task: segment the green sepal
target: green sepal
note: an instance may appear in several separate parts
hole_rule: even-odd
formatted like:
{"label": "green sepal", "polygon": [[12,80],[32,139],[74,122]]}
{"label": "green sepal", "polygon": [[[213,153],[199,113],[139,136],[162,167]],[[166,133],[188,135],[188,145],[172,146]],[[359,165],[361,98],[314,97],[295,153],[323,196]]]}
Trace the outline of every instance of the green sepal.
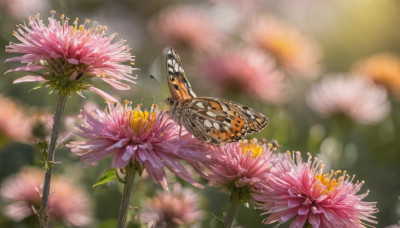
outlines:
{"label": "green sepal", "polygon": [[95,187],[103,185],[115,179],[117,179],[116,173],[116,169],[112,168],[114,169],[108,169],[101,175],[99,177],[97,180],[97,182],[91,187]]}

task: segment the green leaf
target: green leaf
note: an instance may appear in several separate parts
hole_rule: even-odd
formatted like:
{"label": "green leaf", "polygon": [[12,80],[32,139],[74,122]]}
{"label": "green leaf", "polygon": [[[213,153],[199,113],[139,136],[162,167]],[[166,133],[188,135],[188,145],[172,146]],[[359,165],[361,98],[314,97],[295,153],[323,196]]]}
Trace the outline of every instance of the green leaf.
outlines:
{"label": "green leaf", "polygon": [[96,187],[107,183],[115,179],[117,179],[116,174],[116,170],[114,169],[108,169],[99,177],[97,181],[93,186],[94,187]]}

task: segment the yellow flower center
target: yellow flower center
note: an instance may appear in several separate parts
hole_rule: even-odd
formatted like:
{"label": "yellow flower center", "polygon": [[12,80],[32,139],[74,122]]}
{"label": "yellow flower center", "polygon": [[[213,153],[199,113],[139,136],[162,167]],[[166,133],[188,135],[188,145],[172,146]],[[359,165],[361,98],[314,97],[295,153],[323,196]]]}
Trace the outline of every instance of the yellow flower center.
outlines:
{"label": "yellow flower center", "polygon": [[263,150],[262,146],[261,146],[258,144],[256,139],[252,139],[250,140],[242,140],[240,143],[241,151],[242,155],[246,155],[250,154],[253,158],[259,157],[262,154]]}
{"label": "yellow flower center", "polygon": [[320,182],[322,184],[326,187],[325,188],[322,192],[324,194],[326,194],[331,192],[335,190],[338,185],[343,179],[343,175],[338,178],[338,180],[336,180],[336,176],[342,172],[341,170],[335,171],[335,173],[332,169],[331,173],[322,174],[322,172],[316,175],[316,180],[317,178]]}
{"label": "yellow flower center", "polygon": [[364,76],[370,77],[375,83],[381,84],[388,88],[391,92],[398,93],[400,92],[400,58],[392,54],[388,53],[381,53],[360,61],[356,64],[353,71]]}
{"label": "yellow flower center", "polygon": [[288,37],[284,36],[284,34],[276,34],[275,36],[271,36],[266,40],[264,42],[265,47],[281,61],[283,62],[290,61],[295,58],[298,54],[299,51],[297,46],[294,40],[293,40]]}
{"label": "yellow flower center", "polygon": [[153,126],[156,119],[156,115],[152,110],[156,106],[152,105],[152,109],[149,113],[149,111],[144,111],[140,110],[140,104],[136,109],[132,110],[131,107],[127,105],[131,102],[125,100],[125,107],[126,113],[128,117],[128,123],[132,130],[133,129],[136,135],[138,135],[145,127],[144,132],[148,131]]}

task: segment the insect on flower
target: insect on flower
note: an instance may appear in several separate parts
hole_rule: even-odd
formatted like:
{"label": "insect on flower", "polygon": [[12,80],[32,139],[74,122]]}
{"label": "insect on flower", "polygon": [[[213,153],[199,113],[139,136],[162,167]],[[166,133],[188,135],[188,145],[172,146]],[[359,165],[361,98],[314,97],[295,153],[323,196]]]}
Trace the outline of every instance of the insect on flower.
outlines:
{"label": "insect on flower", "polygon": [[259,112],[238,103],[219,98],[207,97],[197,97],[193,91],[189,82],[185,75],[178,53],[173,49],[169,49],[166,59],[167,75],[168,85],[172,96],[167,99],[167,104],[171,107],[166,113],[174,120],[197,138],[206,142],[216,145],[222,145],[228,142],[234,142],[243,138],[246,134],[261,131],[268,123],[268,118]]}

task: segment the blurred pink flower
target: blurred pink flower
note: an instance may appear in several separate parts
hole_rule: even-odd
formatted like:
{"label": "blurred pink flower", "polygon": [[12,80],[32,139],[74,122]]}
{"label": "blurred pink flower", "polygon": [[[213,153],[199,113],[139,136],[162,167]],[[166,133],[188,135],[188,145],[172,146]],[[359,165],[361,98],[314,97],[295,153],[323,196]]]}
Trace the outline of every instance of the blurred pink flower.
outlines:
{"label": "blurred pink flower", "polygon": [[370,56],[362,58],[352,66],[354,74],[361,76],[366,77],[372,80],[376,83],[382,85],[386,87],[388,91],[400,97],[400,59],[397,55],[390,53],[380,53]]}
{"label": "blurred pink flower", "polygon": [[0,138],[4,137],[6,139],[20,141],[24,142],[28,142],[31,137],[32,129],[31,123],[29,118],[27,114],[11,100],[0,95]]}
{"label": "blurred pink flower", "polygon": [[273,153],[276,149],[272,144],[258,143],[256,139],[249,140],[242,140],[238,142],[227,144],[223,146],[215,146],[211,152],[211,159],[203,165],[210,171],[207,178],[213,183],[220,185],[231,192],[237,191],[237,189],[244,189],[240,192],[244,193],[243,197],[244,201],[253,191],[254,184],[259,181],[267,179],[269,174],[269,171],[274,164],[276,159]]}
{"label": "blurred pink flower", "polygon": [[195,223],[200,221],[203,217],[203,212],[199,210],[199,205],[200,201],[198,195],[194,193],[191,189],[186,188],[182,188],[180,184],[176,183],[173,187],[173,191],[168,191],[158,192],[157,196],[151,198],[148,202],[144,207],[140,215],[140,220],[145,224],[151,225],[151,227],[172,227],[189,226]]}
{"label": "blurred pink flower", "polygon": [[50,9],[50,2],[47,0],[0,0],[0,8],[6,10],[8,14],[9,14],[16,19],[24,19],[29,16],[34,14],[48,12]]}
{"label": "blurred pink flower", "polygon": [[144,166],[154,182],[160,182],[164,188],[168,187],[164,167],[168,168],[178,176],[194,185],[199,186],[192,178],[188,171],[180,164],[178,160],[186,161],[188,163],[200,172],[199,163],[207,159],[206,155],[206,151],[202,151],[203,143],[195,138],[183,128],[182,129],[174,122],[156,108],[150,111],[142,111],[139,106],[133,110],[126,102],[125,107],[120,104],[114,105],[108,103],[108,110],[102,111],[97,109],[96,114],[84,114],[84,118],[85,124],[78,127],[78,135],[84,138],[84,141],[74,141],[67,145],[72,148],[72,152],[80,156],[85,164],[92,164],[112,154],[114,155],[111,167],[116,168],[123,168],[132,161],[136,160],[142,166]]}
{"label": "blurred pink flower", "polygon": [[207,56],[200,57],[198,63],[197,70],[200,75],[204,75],[208,79],[219,84],[223,88],[227,90],[236,89],[246,92],[255,97],[267,102],[274,104],[280,103],[286,100],[287,94],[287,84],[282,73],[275,69],[275,62],[260,51],[249,48],[236,48],[219,51],[215,51]]}
{"label": "blurred pink flower", "polygon": [[[33,126],[33,130],[32,130],[35,141],[39,140],[43,140],[50,141],[50,137],[51,131],[53,124],[53,114],[45,110],[30,110],[30,116],[29,118]],[[59,135],[59,140],[56,144],[61,145],[66,139],[70,140],[72,136],[76,126],[82,124],[82,116],[78,115],[68,115],[63,118],[63,127]],[[98,107],[96,103],[89,101],[83,103],[83,112],[90,113],[94,113]]]}
{"label": "blurred pink flower", "polygon": [[153,38],[160,43],[177,48],[184,47],[182,48],[188,47],[197,50],[204,50],[216,48],[220,44],[223,37],[222,33],[216,28],[214,24],[205,13],[205,11],[189,6],[172,6],[174,7],[169,7],[161,11],[159,16],[151,20],[148,25],[149,30]]}
{"label": "blurred pink flower", "polygon": [[[40,169],[31,167],[26,167],[20,171],[20,172],[9,177],[3,181],[0,191],[2,197],[6,204],[3,208],[3,214],[15,221],[19,221],[34,214],[33,207],[37,210],[39,209],[41,200],[40,195],[44,176],[44,172]],[[61,176],[53,176],[51,187],[52,192],[49,197],[48,212],[51,221],[59,220],[63,221],[65,225],[80,226],[86,226],[90,224],[92,220],[91,215],[91,205],[85,191],[69,180]]]}
{"label": "blurred pink flower", "polygon": [[352,178],[344,172],[339,171],[323,174],[323,163],[317,159],[313,159],[309,153],[307,162],[303,162],[300,151],[292,154],[288,153],[283,156],[285,156],[275,167],[271,169],[271,175],[267,182],[257,182],[259,193],[252,196],[265,212],[262,214],[271,214],[268,218],[263,221],[267,225],[275,222],[284,223],[294,218],[290,227],[303,227],[307,222],[313,227],[324,227],[328,228],[345,227],[364,227],[365,222],[376,224],[376,217],[372,215],[378,212],[375,202],[365,202],[361,201],[369,194],[367,193],[357,195],[361,188],[364,182],[358,182],[354,183],[354,175]]}
{"label": "blurred pink flower", "polygon": [[24,55],[7,59],[6,62],[13,61],[18,61],[28,65],[7,71],[6,73],[14,71],[23,71],[34,72],[41,76],[35,76],[29,75],[15,80],[13,83],[38,81],[43,82],[43,86],[48,86],[53,90],[58,90],[67,95],[71,92],[80,92],[81,90],[88,89],[98,94],[107,100],[118,102],[117,100],[99,89],[91,85],[90,77],[95,77],[100,79],[117,89],[122,90],[128,90],[130,86],[120,81],[134,82],[135,77],[131,75],[133,68],[129,65],[123,64],[123,62],[134,61],[133,57],[130,53],[128,47],[121,41],[115,43],[111,43],[117,34],[114,34],[108,37],[105,36],[106,26],[102,26],[95,22],[93,23],[93,27],[86,28],[90,21],[86,19],[84,24],[78,25],[78,19],[76,18],[72,26],[68,25],[69,19],[62,15],[61,22],[54,19],[54,10],[49,18],[49,25],[45,25],[38,15],[29,18],[29,24],[20,24],[14,35],[21,43],[10,43],[6,48],[6,52],[17,53]]}
{"label": "blurred pink flower", "polygon": [[354,77],[341,75],[323,78],[319,84],[313,86],[306,97],[306,101],[311,108],[318,113],[325,116],[330,116],[341,113],[362,124],[371,124],[379,122],[389,114],[391,108],[387,96],[386,90],[373,84],[372,82],[362,77]]}
{"label": "blurred pink flower", "polygon": [[262,1],[256,0],[208,0],[211,2],[217,4],[225,4],[221,6],[224,7],[233,7],[238,9],[239,10],[238,13],[246,13],[250,10],[255,10],[257,6],[258,7],[263,6],[259,4],[263,2]]}
{"label": "blurred pink flower", "polygon": [[281,64],[290,72],[306,77],[313,78],[317,77],[321,68],[319,62],[321,57],[321,53],[320,49],[316,43],[293,28],[278,19],[271,16],[255,18],[251,23],[244,35],[245,39],[250,43],[264,50],[274,56],[278,61]]}
{"label": "blurred pink flower", "polygon": [[31,109],[29,118],[32,124],[32,128],[33,140],[37,141],[38,140],[45,140],[49,141],[50,137],[51,130],[53,123],[53,115],[49,112],[46,110],[39,110]]}

